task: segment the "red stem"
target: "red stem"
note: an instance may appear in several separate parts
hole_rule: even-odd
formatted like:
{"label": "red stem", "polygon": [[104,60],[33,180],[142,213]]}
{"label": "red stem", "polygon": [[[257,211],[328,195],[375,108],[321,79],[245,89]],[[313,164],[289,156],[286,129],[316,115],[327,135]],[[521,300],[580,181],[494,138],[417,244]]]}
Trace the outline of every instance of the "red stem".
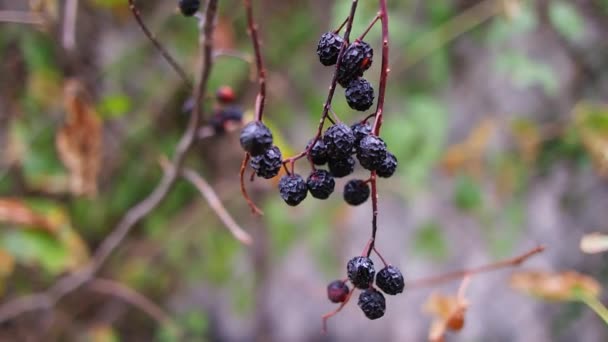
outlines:
{"label": "red stem", "polygon": [[245,185],[244,176],[248,162],[249,162],[250,156],[247,152],[242,162],[240,170],[240,185],[242,194],[250,208],[251,208],[253,214],[256,215],[263,215],[263,211],[257,207],[248,194]]}
{"label": "red stem", "polygon": [[259,92],[256,98],[255,115],[255,121],[262,121],[265,104],[266,94],[266,72],[261,52],[260,42],[258,32],[258,27],[254,20],[253,11],[251,0],[244,0],[244,5],[246,10],[247,24],[248,29],[253,45],[256,67],[258,75]]}
{"label": "red stem", "polygon": [[375,17],[370,23],[366,29],[357,39],[359,41],[363,40],[367,34],[368,34],[371,29],[381,17],[381,13],[379,11],[378,13]]}

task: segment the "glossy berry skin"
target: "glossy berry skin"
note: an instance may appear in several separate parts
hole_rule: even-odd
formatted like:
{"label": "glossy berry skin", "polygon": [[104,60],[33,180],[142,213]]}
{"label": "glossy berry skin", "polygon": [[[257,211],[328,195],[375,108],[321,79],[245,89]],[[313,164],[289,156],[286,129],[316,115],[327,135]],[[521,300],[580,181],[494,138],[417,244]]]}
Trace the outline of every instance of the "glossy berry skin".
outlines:
{"label": "glossy berry skin", "polygon": [[353,109],[359,111],[365,111],[369,109],[373,104],[374,96],[374,90],[372,86],[368,81],[363,78],[357,78],[349,83],[345,91],[346,100],[349,106]]}
{"label": "glossy berry skin", "polygon": [[335,178],[339,178],[344,177],[350,175],[354,171],[355,165],[355,159],[351,156],[346,156],[348,157],[336,159],[330,158],[328,162],[328,167],[330,172]]}
{"label": "glossy berry skin", "polygon": [[350,127],[342,123],[337,123],[328,128],[324,135],[324,140],[327,150],[327,155],[336,159],[340,159],[350,155],[354,146],[355,141],[355,137]]}
{"label": "glossy berry skin", "polygon": [[373,320],[383,317],[386,310],[386,302],[384,297],[380,291],[376,291],[373,287],[362,292],[359,297],[358,305],[368,319]]}
{"label": "glossy berry skin", "polygon": [[355,206],[359,205],[365,202],[369,198],[370,194],[370,189],[367,183],[362,180],[355,179],[349,181],[345,184],[344,189],[343,196],[345,201],[349,204]]}
{"label": "glossy berry skin", "polygon": [[372,127],[368,123],[358,122],[351,126],[351,130],[352,130],[355,136],[355,146],[358,146],[361,140],[368,135],[370,135],[372,131]]}
{"label": "glossy berry skin", "polygon": [[341,60],[337,76],[337,80],[340,85],[344,87],[348,86],[350,82],[358,77],[362,76],[364,71],[368,69],[372,65],[373,57],[373,50],[368,43],[361,41],[355,41],[347,47]]}
{"label": "glossy berry skin", "polygon": [[329,300],[334,303],[340,303],[344,302],[347,298],[350,292],[349,287],[341,280],[336,280],[332,282],[327,286],[327,295]]}
{"label": "glossy berry skin", "polygon": [[286,175],[281,178],[279,182],[279,189],[281,198],[290,206],[295,206],[302,202],[307,196],[308,188],[305,180],[301,176],[297,174],[291,175]]}
{"label": "glossy berry skin", "polygon": [[356,152],[357,158],[362,167],[368,170],[375,170],[381,166],[386,157],[387,153],[387,149],[386,145],[382,139],[374,135],[368,135],[362,139],[357,147]]}
{"label": "glossy berry skin", "polygon": [[331,32],[325,32],[321,37],[318,44],[317,49],[317,54],[321,63],[326,66],[330,66],[336,64],[339,55],[340,49],[344,42],[343,38],[339,34]]}
{"label": "glossy berry skin", "polygon": [[321,199],[326,199],[333,193],[335,186],[335,182],[333,177],[328,171],[324,170],[315,170],[308,176],[307,183],[308,189],[311,194],[314,198]]}
{"label": "glossy berry skin", "polygon": [[357,288],[362,289],[366,289],[370,287],[374,279],[375,271],[373,262],[370,258],[362,256],[358,256],[351,259],[347,264],[347,274],[349,279],[353,285]]}
{"label": "glossy berry skin", "polygon": [[382,163],[376,170],[377,175],[380,177],[387,178],[391,177],[394,173],[398,165],[398,162],[396,158],[392,153],[388,152],[387,152],[386,156]]}
{"label": "glossy berry skin", "polygon": [[242,148],[252,156],[257,156],[261,155],[272,146],[273,140],[272,134],[269,128],[260,121],[252,121],[243,128],[240,135],[240,141]]}
{"label": "glossy berry skin", "polygon": [[275,177],[279,172],[282,165],[282,156],[280,150],[277,146],[273,146],[263,154],[258,156],[252,157],[250,161],[250,165],[257,175],[263,178],[268,179]]}
{"label": "glossy berry skin", "polygon": [[[325,144],[322,138],[318,138],[312,148],[310,148],[309,152],[309,156],[312,162],[316,165],[322,165],[327,163],[327,149]],[[310,140],[306,147],[307,151],[313,140]]]}
{"label": "glossy berry skin", "polygon": [[379,288],[385,293],[389,295],[396,295],[403,292],[404,288],[404,278],[402,274],[399,269],[391,265],[385,267],[378,272],[376,276],[376,286]]}
{"label": "glossy berry skin", "polygon": [[179,0],[178,6],[179,5],[180,12],[185,16],[193,16],[199,9],[200,5],[200,1],[198,0]]}

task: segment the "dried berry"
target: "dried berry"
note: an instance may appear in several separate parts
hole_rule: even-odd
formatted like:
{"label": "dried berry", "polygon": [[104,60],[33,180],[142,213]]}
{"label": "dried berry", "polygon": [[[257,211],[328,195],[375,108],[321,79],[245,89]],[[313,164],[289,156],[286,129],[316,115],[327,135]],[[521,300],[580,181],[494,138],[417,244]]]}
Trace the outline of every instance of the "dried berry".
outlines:
{"label": "dried berry", "polygon": [[379,177],[388,178],[392,176],[397,168],[398,162],[396,158],[392,153],[388,152],[387,152],[385,158],[382,163],[376,170],[376,172]]}
{"label": "dried berry", "polygon": [[[327,163],[327,149],[325,144],[322,138],[319,138],[308,152],[310,158],[315,165],[322,165]],[[306,147],[307,151],[313,140],[310,140]]]}
{"label": "dried berry", "polygon": [[278,146],[274,146],[269,149],[263,154],[258,156],[251,157],[250,165],[257,175],[263,178],[268,179],[275,177],[279,172],[282,165],[282,156]]}
{"label": "dried berry", "polygon": [[385,299],[381,292],[377,291],[372,288],[363,291],[359,296],[358,305],[364,313],[368,319],[373,320],[380,318],[384,315],[386,308],[386,304]]}
{"label": "dried berry", "polygon": [[335,159],[343,158],[350,155],[353,149],[355,141],[355,137],[350,127],[342,123],[337,123],[328,128],[324,135],[324,142],[326,146],[328,155]]}
{"label": "dried berry", "polygon": [[339,303],[344,302],[347,298],[350,291],[349,287],[345,283],[344,281],[340,280],[336,280],[332,282],[327,286],[327,292],[328,298],[331,302],[335,303]]}
{"label": "dried berry", "polygon": [[358,256],[351,259],[347,264],[347,273],[348,277],[351,282],[356,288],[363,289],[367,289],[372,284],[375,275],[375,271],[373,262],[370,258],[362,256]]}
{"label": "dried berry", "polygon": [[367,183],[362,180],[355,179],[349,181],[345,184],[344,189],[343,196],[345,201],[349,204],[354,206],[359,205],[365,202],[369,198],[370,194],[370,189]]}
{"label": "dried berry", "polygon": [[344,87],[348,87],[349,83],[358,77],[362,76],[364,71],[368,69],[372,64],[373,58],[373,50],[368,43],[361,41],[355,41],[347,47],[340,62],[340,65],[338,69],[337,80],[340,85]]}
{"label": "dried berry", "polygon": [[179,0],[178,5],[181,12],[184,16],[193,16],[199,9],[200,5],[200,1],[198,0]]}
{"label": "dried berry", "polygon": [[281,178],[279,182],[279,189],[281,197],[287,204],[291,206],[295,206],[302,202],[306,198],[308,190],[306,182],[301,176],[297,174],[291,175],[286,175]]}
{"label": "dried berry", "polygon": [[374,135],[368,135],[362,139],[357,147],[356,152],[357,158],[362,167],[368,170],[375,170],[381,166],[386,157],[387,151],[386,145],[382,139]]}
{"label": "dried berry", "polygon": [[348,104],[352,109],[360,111],[365,111],[369,109],[373,104],[374,96],[374,90],[372,86],[368,81],[363,78],[357,78],[349,83],[345,91],[345,96]]}
{"label": "dried berry", "polygon": [[308,189],[311,194],[314,198],[321,199],[326,199],[333,193],[335,186],[335,182],[333,177],[328,171],[324,170],[315,170],[308,176],[307,183]]}
{"label": "dried berry", "polygon": [[272,134],[269,128],[260,121],[253,121],[249,123],[242,129],[240,137],[240,143],[244,150],[252,156],[257,156],[262,154],[272,146],[273,140]]}
{"label": "dried berry", "polygon": [[404,279],[402,274],[399,269],[391,265],[388,265],[379,271],[376,277],[376,283],[377,287],[381,289],[385,293],[391,295],[395,295],[403,292],[404,288]]}
{"label": "dried berry", "polygon": [[350,175],[354,171],[355,165],[355,160],[351,155],[346,157],[337,159],[330,158],[328,162],[328,167],[330,172],[335,178],[339,178],[344,177]]}
{"label": "dried berry", "polygon": [[231,125],[238,125],[242,122],[243,112],[242,108],[238,106],[225,106],[217,109],[212,117],[210,118],[209,123],[213,128],[215,133],[218,134],[224,133]]}
{"label": "dried berry", "polygon": [[317,54],[321,63],[326,66],[328,66],[336,64],[339,55],[340,49],[343,44],[344,40],[339,34],[332,32],[325,32],[321,37],[318,44],[317,49]]}
{"label": "dried berry", "polygon": [[355,136],[355,146],[358,146],[361,140],[368,135],[370,135],[372,131],[372,128],[368,123],[358,122],[351,126],[351,130],[352,130]]}

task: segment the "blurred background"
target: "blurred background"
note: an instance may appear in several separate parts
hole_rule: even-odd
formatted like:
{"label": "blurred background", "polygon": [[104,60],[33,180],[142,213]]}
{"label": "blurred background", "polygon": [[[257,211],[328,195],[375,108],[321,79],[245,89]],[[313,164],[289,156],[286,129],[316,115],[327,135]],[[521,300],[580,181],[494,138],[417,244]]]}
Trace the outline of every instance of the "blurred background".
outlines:
{"label": "blurred background", "polygon": [[[598,290],[608,279],[607,254],[585,253],[578,245],[585,234],[608,231],[608,183],[608,0],[426,0],[390,1],[390,73],[382,136],[400,163],[395,177],[379,180],[379,229],[377,246],[389,262],[400,267],[408,281],[510,258],[542,244],[548,249],[518,268],[474,275],[466,294],[469,305],[463,330],[446,334],[447,341],[607,341],[607,315]],[[186,161],[214,187],[226,208],[255,241],[250,247],[236,242],[192,184],[180,180],[160,207],[138,224],[100,271],[98,279],[70,294],[51,309],[31,312],[0,325],[1,341],[425,341],[434,317],[427,312],[438,295],[455,296],[460,282],[412,290],[388,299],[384,318],[369,322],[353,301],[330,321],[328,335],[320,335],[321,315],[335,308],[326,298],[325,285],[345,276],[345,263],[364,248],[371,230],[371,204],[349,207],[340,197],[345,178],[337,182],[335,195],[323,202],[309,198],[296,208],[286,206],[277,194],[277,179],[247,182],[250,193],[266,215],[253,217],[237,186],[242,157],[237,131],[214,134],[198,141]],[[127,210],[151,192],[162,174],[159,156],[171,154],[189,116],[183,109],[190,91],[157,52],[133,20],[126,0],[79,0],[73,41],[65,35],[66,3],[58,0],[0,1],[0,305],[21,295],[47,289],[62,275],[82,266]],[[265,118],[285,156],[300,152],[315,132],[333,70],[319,64],[315,49],[321,33],[337,28],[347,15],[352,1],[254,1],[268,74],[268,94]],[[252,51],[241,1],[220,0],[220,14],[214,38],[217,49],[246,58],[217,57],[204,109],[207,120],[215,109],[213,95],[220,86],[231,85],[247,120],[251,119],[257,87],[248,63]],[[198,56],[196,20],[179,15],[175,1],[138,1],[144,21],[193,78]],[[377,13],[376,1],[360,1],[352,35],[359,36]],[[365,38],[375,49],[375,63],[365,76],[377,87],[380,62],[380,30],[378,25]],[[350,110],[339,87],[332,108],[344,122],[353,123],[365,115]],[[153,316],[120,297],[126,288],[139,293],[155,305]],[[538,282],[515,284],[513,272],[536,271]],[[83,99],[85,116],[78,119],[70,105],[71,98]],[[306,176],[309,166],[303,161],[295,169]],[[86,148],[74,151],[73,141],[85,141]],[[549,291],[542,280],[554,273]],[[358,169],[354,177],[368,177]]]}

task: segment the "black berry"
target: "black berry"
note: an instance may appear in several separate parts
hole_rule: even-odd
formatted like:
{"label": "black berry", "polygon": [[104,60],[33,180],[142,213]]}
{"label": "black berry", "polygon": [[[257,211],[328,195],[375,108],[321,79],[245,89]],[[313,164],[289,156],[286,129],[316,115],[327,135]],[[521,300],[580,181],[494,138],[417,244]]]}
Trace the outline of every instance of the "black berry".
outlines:
{"label": "black berry", "polygon": [[200,1],[198,0],[179,0],[178,6],[179,5],[180,12],[185,16],[193,16],[199,9],[200,5]]}
{"label": "black berry", "polygon": [[359,78],[350,82],[345,91],[345,96],[348,104],[352,109],[360,111],[365,111],[370,108],[373,104],[374,96],[374,90],[372,86],[368,81],[363,78]]}
{"label": "black berry", "polygon": [[356,41],[348,46],[343,55],[338,70],[337,79],[338,83],[344,87],[347,87],[351,81],[363,75],[363,72],[371,66],[373,59],[373,50],[368,43],[360,41]]}
{"label": "black berry", "polygon": [[340,303],[345,301],[350,291],[349,287],[345,283],[344,281],[340,280],[336,280],[332,282],[327,286],[327,295],[329,300],[334,303]]}
{"label": "black berry", "polygon": [[355,137],[350,127],[342,123],[337,123],[328,128],[324,135],[324,142],[326,146],[328,155],[336,159],[343,158],[351,154],[355,141]]}
{"label": "black berry", "polygon": [[253,121],[249,123],[242,129],[240,137],[240,143],[244,150],[252,156],[257,156],[262,154],[272,146],[273,140],[272,134],[269,128],[259,121]]}
{"label": "black berry", "polygon": [[355,136],[355,146],[358,146],[359,142],[366,136],[371,134],[372,130],[372,128],[369,124],[361,122],[357,122],[351,126],[351,130],[352,130]]}
{"label": "black berry", "polygon": [[365,289],[369,288],[374,279],[375,271],[373,262],[369,257],[358,256],[351,259],[347,264],[347,273],[348,277],[352,283],[356,288]]}
{"label": "black berry", "polygon": [[258,156],[251,157],[250,165],[257,175],[263,178],[268,179],[275,177],[279,172],[282,165],[282,156],[278,146],[274,146],[269,149],[263,154]]}
{"label": "black berry", "polygon": [[382,163],[376,170],[377,174],[379,177],[388,178],[392,176],[397,168],[398,162],[396,158],[392,153],[388,152],[387,152],[386,156]]}
{"label": "black berry", "polygon": [[330,172],[334,177],[339,178],[344,177],[350,175],[354,171],[355,165],[355,160],[351,155],[346,157],[337,159],[330,158],[328,161],[328,167]]}
{"label": "black berry", "polygon": [[358,305],[364,313],[368,319],[373,320],[380,318],[384,315],[386,308],[386,304],[385,299],[381,292],[377,291],[372,288],[363,291],[359,296]]}
{"label": "black berry", "polygon": [[[315,165],[322,165],[327,163],[327,151],[326,146],[322,138],[319,138],[312,147],[309,151],[309,156],[312,161]],[[306,147],[307,151],[313,140],[310,140]]]}
{"label": "black berry", "polygon": [[231,124],[238,124],[242,122],[243,112],[242,108],[235,106],[225,106],[217,109],[214,114],[209,121],[209,123],[213,128],[216,134],[225,132],[227,127]]}
{"label": "black berry", "polygon": [[387,154],[387,150],[386,145],[382,139],[374,135],[368,135],[361,140],[356,150],[357,158],[362,167],[368,170],[375,170],[380,167],[385,159]]}
{"label": "black berry", "polygon": [[365,202],[369,197],[370,193],[370,189],[367,183],[362,180],[355,179],[349,181],[345,184],[344,189],[343,196],[345,201],[349,204],[354,206],[359,205]]}
{"label": "black berry", "polygon": [[308,176],[307,183],[308,189],[311,194],[314,198],[321,199],[326,199],[333,193],[335,186],[335,182],[332,176],[328,171],[324,170],[315,170]]}
{"label": "black berry", "polygon": [[331,32],[325,32],[321,37],[318,44],[317,49],[317,54],[321,63],[326,66],[334,65],[337,61],[339,55],[340,49],[343,44],[344,40],[339,34]]}
{"label": "black berry", "polygon": [[307,188],[306,182],[301,176],[297,174],[291,175],[286,175],[281,178],[279,182],[279,189],[281,197],[287,204],[291,206],[295,206],[302,202],[306,198],[308,189]]}
{"label": "black berry", "polygon": [[404,288],[404,279],[402,274],[399,269],[391,265],[389,265],[380,270],[376,276],[376,283],[377,287],[381,289],[385,293],[389,295],[395,295],[403,292]]}

